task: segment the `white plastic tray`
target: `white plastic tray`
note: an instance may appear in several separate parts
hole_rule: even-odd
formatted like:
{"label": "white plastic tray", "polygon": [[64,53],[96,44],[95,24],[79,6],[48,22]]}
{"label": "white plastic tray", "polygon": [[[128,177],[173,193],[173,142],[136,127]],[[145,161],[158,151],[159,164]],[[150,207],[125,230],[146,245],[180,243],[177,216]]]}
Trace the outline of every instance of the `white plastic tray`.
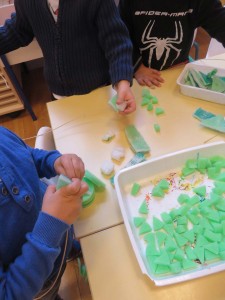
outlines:
{"label": "white plastic tray", "polygon": [[[189,69],[194,69],[197,71],[201,71],[205,73],[207,73],[215,69],[214,67],[205,65],[206,64],[202,65],[201,64],[197,62],[192,62],[194,63],[188,63],[184,68],[177,80],[177,84],[180,86],[180,90],[182,94],[188,96],[205,100],[221,104],[225,104],[225,94],[201,88],[189,86],[184,83],[184,79]],[[225,69],[220,68],[216,68],[218,70],[217,74],[215,75],[221,76],[225,76]]]}
{"label": "white plastic tray", "polygon": [[[165,155],[122,170],[115,175],[115,187],[120,207],[128,235],[138,262],[143,273],[147,275],[150,279],[154,281],[157,286],[167,285],[189,280],[225,270],[225,262],[219,261],[214,263],[201,265],[196,269],[188,271],[183,271],[176,275],[171,275],[165,276],[153,274],[149,268],[145,255],[146,243],[138,233],[138,229],[134,226],[133,217],[141,216],[138,211],[138,210],[150,189],[150,182],[155,179],[167,178],[164,176],[180,170],[188,159],[194,158],[198,155],[205,157],[210,157],[216,155],[224,156],[225,152],[225,142],[218,142],[216,143],[191,148]],[[175,189],[169,193],[162,199],[157,199],[152,196],[149,205],[149,212],[147,218],[147,222],[152,226],[152,216],[160,217],[161,212],[169,212],[172,208],[176,208],[180,206],[177,200],[178,195],[185,192],[183,190]],[[134,182],[141,183],[141,189],[139,194],[135,196],[131,196],[131,189]]]}

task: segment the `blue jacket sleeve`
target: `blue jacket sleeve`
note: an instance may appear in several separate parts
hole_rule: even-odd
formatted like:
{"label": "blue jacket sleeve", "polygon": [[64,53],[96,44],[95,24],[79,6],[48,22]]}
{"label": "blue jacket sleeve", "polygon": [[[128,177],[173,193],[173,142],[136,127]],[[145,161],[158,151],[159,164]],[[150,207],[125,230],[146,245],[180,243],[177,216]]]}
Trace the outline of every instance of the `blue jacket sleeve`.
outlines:
{"label": "blue jacket sleeve", "polygon": [[35,148],[32,148],[28,146],[28,148],[30,151],[34,161],[39,177],[42,178],[44,177],[49,178],[53,177],[57,175],[54,169],[54,163],[57,158],[61,156],[61,154],[56,150],[52,151],[48,151]]}
{"label": "blue jacket sleeve", "polygon": [[35,296],[41,289],[46,280],[53,270],[54,264],[61,250],[60,248],[60,244],[65,236],[66,232],[69,228],[69,225],[47,214],[40,212],[39,216],[32,232],[27,235],[27,241],[23,246],[21,255],[15,259],[15,261],[9,265],[5,271],[0,261],[0,300],[32,300]]}

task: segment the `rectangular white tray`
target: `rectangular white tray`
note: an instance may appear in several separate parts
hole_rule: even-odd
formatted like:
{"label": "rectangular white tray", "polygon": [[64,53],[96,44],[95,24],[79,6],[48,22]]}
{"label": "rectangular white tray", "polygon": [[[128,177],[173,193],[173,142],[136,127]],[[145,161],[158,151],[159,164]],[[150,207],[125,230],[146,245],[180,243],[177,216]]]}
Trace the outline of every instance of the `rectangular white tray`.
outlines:
{"label": "rectangular white tray", "polygon": [[[167,178],[164,176],[182,169],[187,159],[195,158],[199,155],[205,157],[210,157],[216,155],[224,156],[225,152],[225,142],[218,142],[210,144],[191,148],[169,154],[156,158],[147,161],[120,171],[115,175],[115,187],[120,207],[128,235],[138,262],[143,273],[147,275],[158,286],[167,285],[189,280],[215,273],[220,271],[225,270],[225,262],[221,261],[202,266],[201,264],[196,270],[184,271],[176,275],[161,276],[153,274],[149,268],[148,265],[145,254],[146,244],[143,239],[138,233],[138,229],[134,226],[133,219],[134,217],[141,216],[138,211],[138,210],[149,191],[150,183],[152,179],[156,179]],[[182,190],[175,190],[175,193],[166,195],[163,199],[156,199],[152,198],[149,203],[149,212],[147,218],[147,222],[152,226],[152,219],[153,215],[160,218],[160,214],[163,212],[168,212],[172,209],[181,206],[177,201],[178,194],[185,192]],[[141,189],[139,194],[135,196],[131,196],[131,188],[135,182],[141,184]]]}
{"label": "rectangular white tray", "polygon": [[[200,62],[194,62],[192,63],[188,63],[184,68],[177,80],[177,84],[180,86],[180,90],[182,94],[188,96],[205,100],[221,104],[225,104],[225,94],[201,88],[191,86],[187,85],[184,83],[184,79],[189,69],[193,68],[197,71],[200,71],[204,73],[207,73],[215,69],[214,67],[205,65],[204,61],[204,65],[199,63]],[[220,68],[216,68],[218,71],[216,75],[221,76],[225,76],[225,69]]]}

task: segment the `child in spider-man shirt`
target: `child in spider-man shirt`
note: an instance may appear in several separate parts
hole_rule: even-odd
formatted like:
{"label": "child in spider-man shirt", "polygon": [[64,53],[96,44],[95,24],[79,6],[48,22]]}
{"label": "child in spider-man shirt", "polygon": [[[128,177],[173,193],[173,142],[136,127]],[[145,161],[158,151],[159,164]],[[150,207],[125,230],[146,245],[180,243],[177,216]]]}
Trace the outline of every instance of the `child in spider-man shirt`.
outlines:
{"label": "child in spider-man shirt", "polygon": [[133,52],[134,76],[140,85],[145,85],[151,87],[152,85],[160,87],[164,81],[161,75],[160,71],[169,68],[174,65],[181,63],[187,62],[190,49],[192,45],[195,29],[199,27],[203,28],[208,32],[210,36],[215,38],[225,46],[225,9],[219,0],[190,0],[186,1],[174,0],[167,1],[161,0],[145,0],[141,1],[137,0],[120,0],[119,7],[122,18],[128,28],[134,49]]}

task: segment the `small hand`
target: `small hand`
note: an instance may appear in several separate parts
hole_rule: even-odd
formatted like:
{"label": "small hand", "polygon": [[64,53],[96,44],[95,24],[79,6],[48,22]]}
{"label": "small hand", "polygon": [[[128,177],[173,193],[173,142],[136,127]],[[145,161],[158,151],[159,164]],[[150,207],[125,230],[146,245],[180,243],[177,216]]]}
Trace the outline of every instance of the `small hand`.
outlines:
{"label": "small hand", "polygon": [[121,113],[119,114],[123,114],[123,115],[132,113],[133,112],[136,110],[136,105],[133,93],[132,93],[129,82],[125,80],[122,80],[116,84],[115,88],[117,92],[117,105],[120,105],[125,102],[126,105],[124,110],[119,112]]}
{"label": "small hand", "polygon": [[146,67],[142,64],[141,64],[135,73],[134,76],[138,83],[142,86],[146,86],[150,87],[154,86],[161,87],[161,83],[164,83],[164,79],[161,76],[160,72],[154,69],[153,69]]}
{"label": "small hand", "polygon": [[81,158],[74,154],[65,154],[56,159],[56,160],[54,164],[54,167],[57,174],[63,174],[70,178],[75,178],[82,179],[84,175],[85,170],[83,160],[82,162]]}
{"label": "small hand", "polygon": [[42,207],[42,211],[70,225],[72,224],[79,215],[81,210],[82,206],[81,196],[88,190],[87,184],[79,179],[74,179],[74,177],[69,185],[63,187],[56,191],[56,187],[53,185],[49,185],[44,196],[43,201]]}

